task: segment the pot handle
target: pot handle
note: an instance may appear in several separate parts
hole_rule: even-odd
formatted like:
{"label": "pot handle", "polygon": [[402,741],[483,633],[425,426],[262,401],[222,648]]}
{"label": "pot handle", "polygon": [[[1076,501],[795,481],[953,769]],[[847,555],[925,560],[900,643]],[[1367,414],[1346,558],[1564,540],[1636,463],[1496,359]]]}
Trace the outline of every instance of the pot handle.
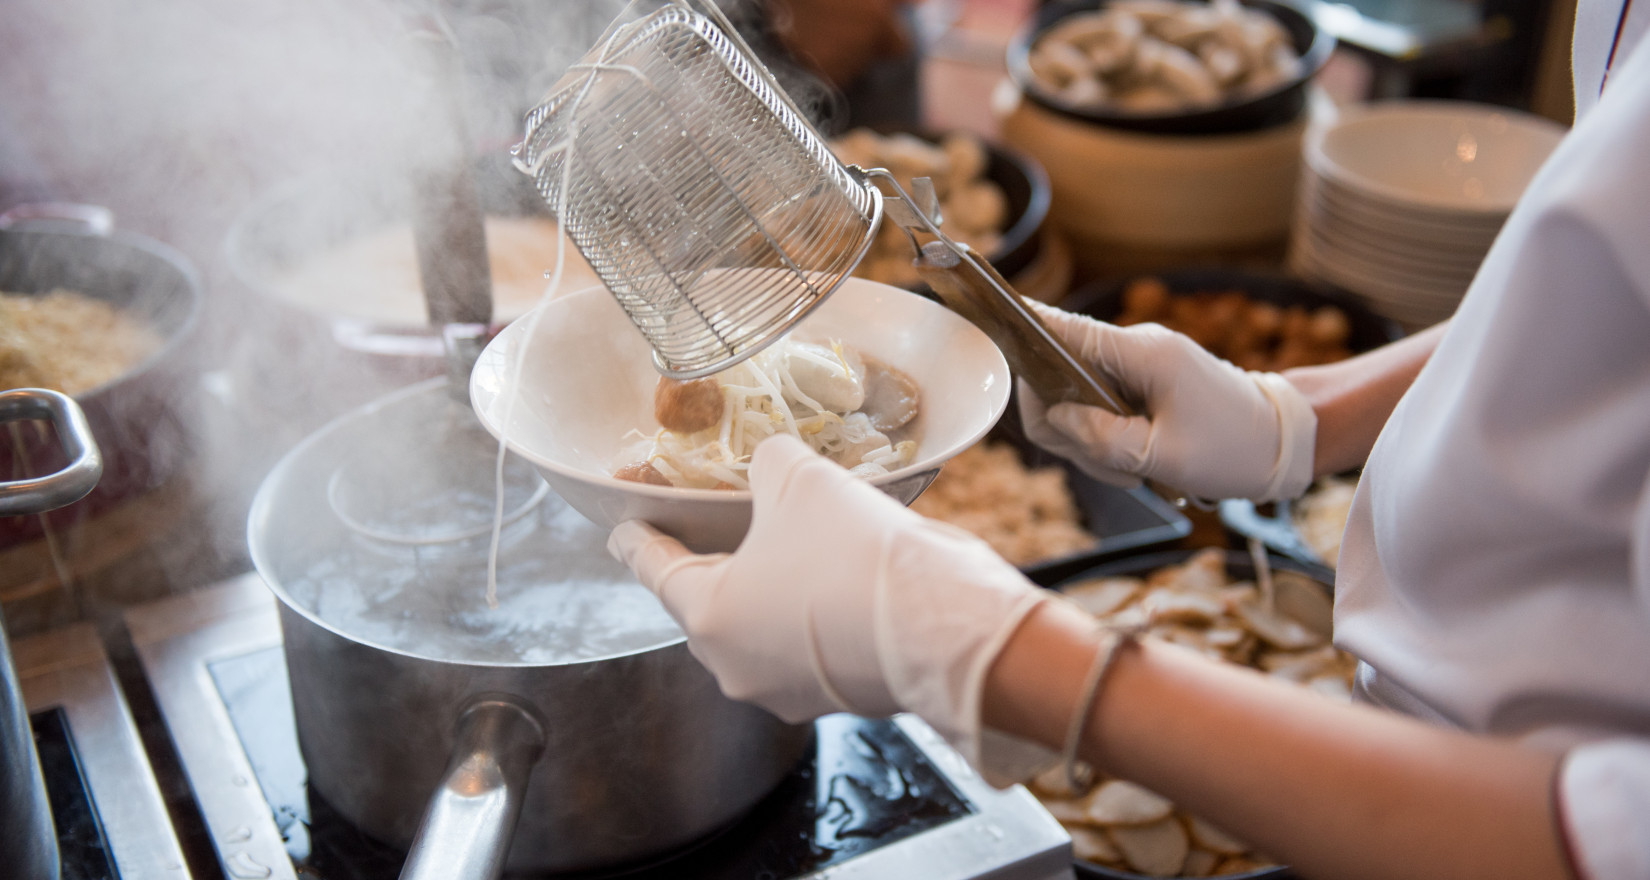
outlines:
{"label": "pot handle", "polygon": [[91,492],[102,475],[103,461],[83,411],[70,396],[52,390],[32,388],[0,392],[0,423],[30,420],[50,420],[54,425],[61,445],[69,462],[62,470],[40,477],[0,483],[0,516],[39,514],[69,505]]}
{"label": "pot handle", "polygon": [[400,875],[400,880],[495,880],[502,872],[522,803],[531,768],[545,749],[544,729],[530,711],[509,698],[490,697],[472,704],[459,718],[453,755],[441,782],[433,794]]}
{"label": "pot handle", "polygon": [[113,213],[108,207],[68,202],[32,202],[17,205],[0,214],[0,229],[19,227],[29,223],[43,221],[72,223],[82,226],[88,233],[105,237],[113,231],[114,219]]}

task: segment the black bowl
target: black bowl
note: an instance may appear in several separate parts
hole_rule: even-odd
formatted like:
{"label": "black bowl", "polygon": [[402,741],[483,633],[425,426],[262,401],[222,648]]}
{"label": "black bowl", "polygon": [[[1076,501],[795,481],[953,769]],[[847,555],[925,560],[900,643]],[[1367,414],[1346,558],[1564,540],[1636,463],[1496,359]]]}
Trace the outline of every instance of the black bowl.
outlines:
{"label": "black bowl", "polygon": [[988,143],[986,177],[1003,189],[1012,223],[1002,231],[998,246],[987,257],[992,266],[1007,279],[1027,267],[1037,256],[1041,240],[1039,235],[1047,220],[1052,192],[1050,182],[1041,165],[1026,155],[1010,148]]}
{"label": "black bowl", "polygon": [[[1041,243],[1040,234],[1047,220],[1052,196],[1051,184],[1041,164],[1023,152],[982,139],[987,159],[984,177],[998,186],[1004,194],[1010,224],[1001,231],[998,245],[985,257],[1000,274],[1008,278],[1023,270],[1036,259]],[[884,136],[900,133],[910,134],[936,145],[943,139],[943,134],[891,127],[873,127],[874,131]],[[920,290],[926,291],[926,286],[919,285]]]}
{"label": "black bowl", "polygon": [[1344,291],[1321,282],[1304,280],[1284,274],[1230,267],[1190,267],[1096,281],[1072,291],[1059,305],[1063,309],[1108,321],[1114,320],[1121,314],[1124,294],[1130,284],[1143,277],[1160,279],[1171,295],[1190,295],[1202,292],[1237,290],[1253,300],[1270,303],[1281,307],[1300,306],[1311,309],[1327,305],[1339,308],[1347,317],[1350,331],[1347,346],[1352,353],[1361,353],[1402,338],[1405,332],[1395,321],[1376,315]]}
{"label": "black bowl", "polygon": [[1272,14],[1289,31],[1300,59],[1300,71],[1295,77],[1261,93],[1240,96],[1225,103],[1163,113],[1134,113],[1118,110],[1074,107],[1042,92],[1029,66],[1030,48],[1053,24],[1071,15],[1103,9],[1106,0],[1053,0],[1044,4],[1026,27],[1011,41],[1007,55],[1008,72],[1027,100],[1064,117],[1117,129],[1146,133],[1182,135],[1223,134],[1253,131],[1293,122],[1305,111],[1308,84],[1328,60],[1336,44],[1333,36],[1317,27],[1308,14],[1287,0],[1242,0],[1244,5]]}
{"label": "black bowl", "polygon": [[[1113,555],[1053,585],[1051,589],[1062,590],[1065,585],[1093,578],[1115,576],[1143,576],[1160,568],[1183,563],[1199,550],[1153,550]],[[1110,868],[1093,862],[1074,860],[1074,871],[1079,880],[1153,880],[1148,876]],[[1293,571],[1307,576],[1326,591],[1323,596],[1297,597],[1313,604],[1324,603],[1331,588],[1315,570],[1284,557],[1268,555],[1268,563],[1275,571]],[[1293,880],[1296,876],[1288,867],[1280,865],[1247,872],[1219,875],[1220,880]],[[1255,573],[1253,561],[1246,552],[1228,551],[1225,557],[1225,566],[1229,576],[1240,578],[1253,578]],[[1289,598],[1280,593],[1280,603]]]}

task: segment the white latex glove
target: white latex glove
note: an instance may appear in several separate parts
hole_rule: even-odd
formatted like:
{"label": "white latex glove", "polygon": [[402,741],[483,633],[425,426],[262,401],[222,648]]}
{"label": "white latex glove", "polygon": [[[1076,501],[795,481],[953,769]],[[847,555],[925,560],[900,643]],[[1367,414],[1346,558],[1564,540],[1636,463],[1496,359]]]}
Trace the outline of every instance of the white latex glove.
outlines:
{"label": "white latex glove", "polygon": [[727,697],[759,704],[792,724],[839,710],[874,717],[910,710],[928,722],[996,785],[1007,785],[1037,771],[1052,753],[1000,734],[982,734],[980,716],[985,676],[1010,635],[1036,606],[1051,599],[975,536],[917,514],[788,435],[767,438],[755,451],[749,472],[754,500],[752,527],[735,554],[696,555],[640,520],[622,523],[610,534],[609,552],[632,568],[688,633],[690,651],[714,674]]}
{"label": "white latex glove", "polygon": [[1124,395],[1140,402],[1146,416],[1122,417],[1095,407],[1066,403],[1047,408],[1023,382],[1017,395],[1026,435],[1037,444],[1069,460],[1098,480],[1132,489],[1143,477],[1203,498],[1245,497],[1261,501],[1297,497],[1311,485],[1317,417],[1307,400],[1281,375],[1244,370],[1211,354],[1188,337],[1155,324],[1119,327],[1033,302],[1044,323],[1067,344],[1075,356],[1117,380]]}

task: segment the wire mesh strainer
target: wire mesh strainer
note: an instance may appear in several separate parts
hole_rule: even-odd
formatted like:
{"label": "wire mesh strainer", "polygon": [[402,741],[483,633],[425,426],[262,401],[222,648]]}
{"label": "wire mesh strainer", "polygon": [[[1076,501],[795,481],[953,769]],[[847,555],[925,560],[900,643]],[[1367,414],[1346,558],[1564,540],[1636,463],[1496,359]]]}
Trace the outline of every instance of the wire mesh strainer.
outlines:
{"label": "wire mesh strainer", "polygon": [[531,176],[568,235],[652,346],[662,374],[688,379],[723,370],[781,336],[848,276],[865,255],[884,216],[936,239],[922,246],[912,234],[919,270],[945,303],[983,329],[1046,401],[1073,400],[1130,412],[1117,393],[1067,352],[984,259],[942,234],[931,183],[921,179],[908,194],[886,170],[844,166],[717,9],[705,0],[657,0],[633,5],[530,113],[515,164]]}

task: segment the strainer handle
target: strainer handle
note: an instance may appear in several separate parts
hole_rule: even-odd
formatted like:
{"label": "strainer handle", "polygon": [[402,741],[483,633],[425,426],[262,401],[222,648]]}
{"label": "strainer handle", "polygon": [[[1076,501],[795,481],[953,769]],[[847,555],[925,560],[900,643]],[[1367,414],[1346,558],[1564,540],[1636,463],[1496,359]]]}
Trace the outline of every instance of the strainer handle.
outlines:
{"label": "strainer handle", "polygon": [[1046,405],[1073,402],[1099,407],[1121,415],[1134,415],[1137,411],[1111,382],[1074,356],[1023,301],[1006,280],[979,254],[935,240],[923,246],[915,265],[922,277],[948,307],[980,328],[999,347],[1014,374],[1026,380]]}

